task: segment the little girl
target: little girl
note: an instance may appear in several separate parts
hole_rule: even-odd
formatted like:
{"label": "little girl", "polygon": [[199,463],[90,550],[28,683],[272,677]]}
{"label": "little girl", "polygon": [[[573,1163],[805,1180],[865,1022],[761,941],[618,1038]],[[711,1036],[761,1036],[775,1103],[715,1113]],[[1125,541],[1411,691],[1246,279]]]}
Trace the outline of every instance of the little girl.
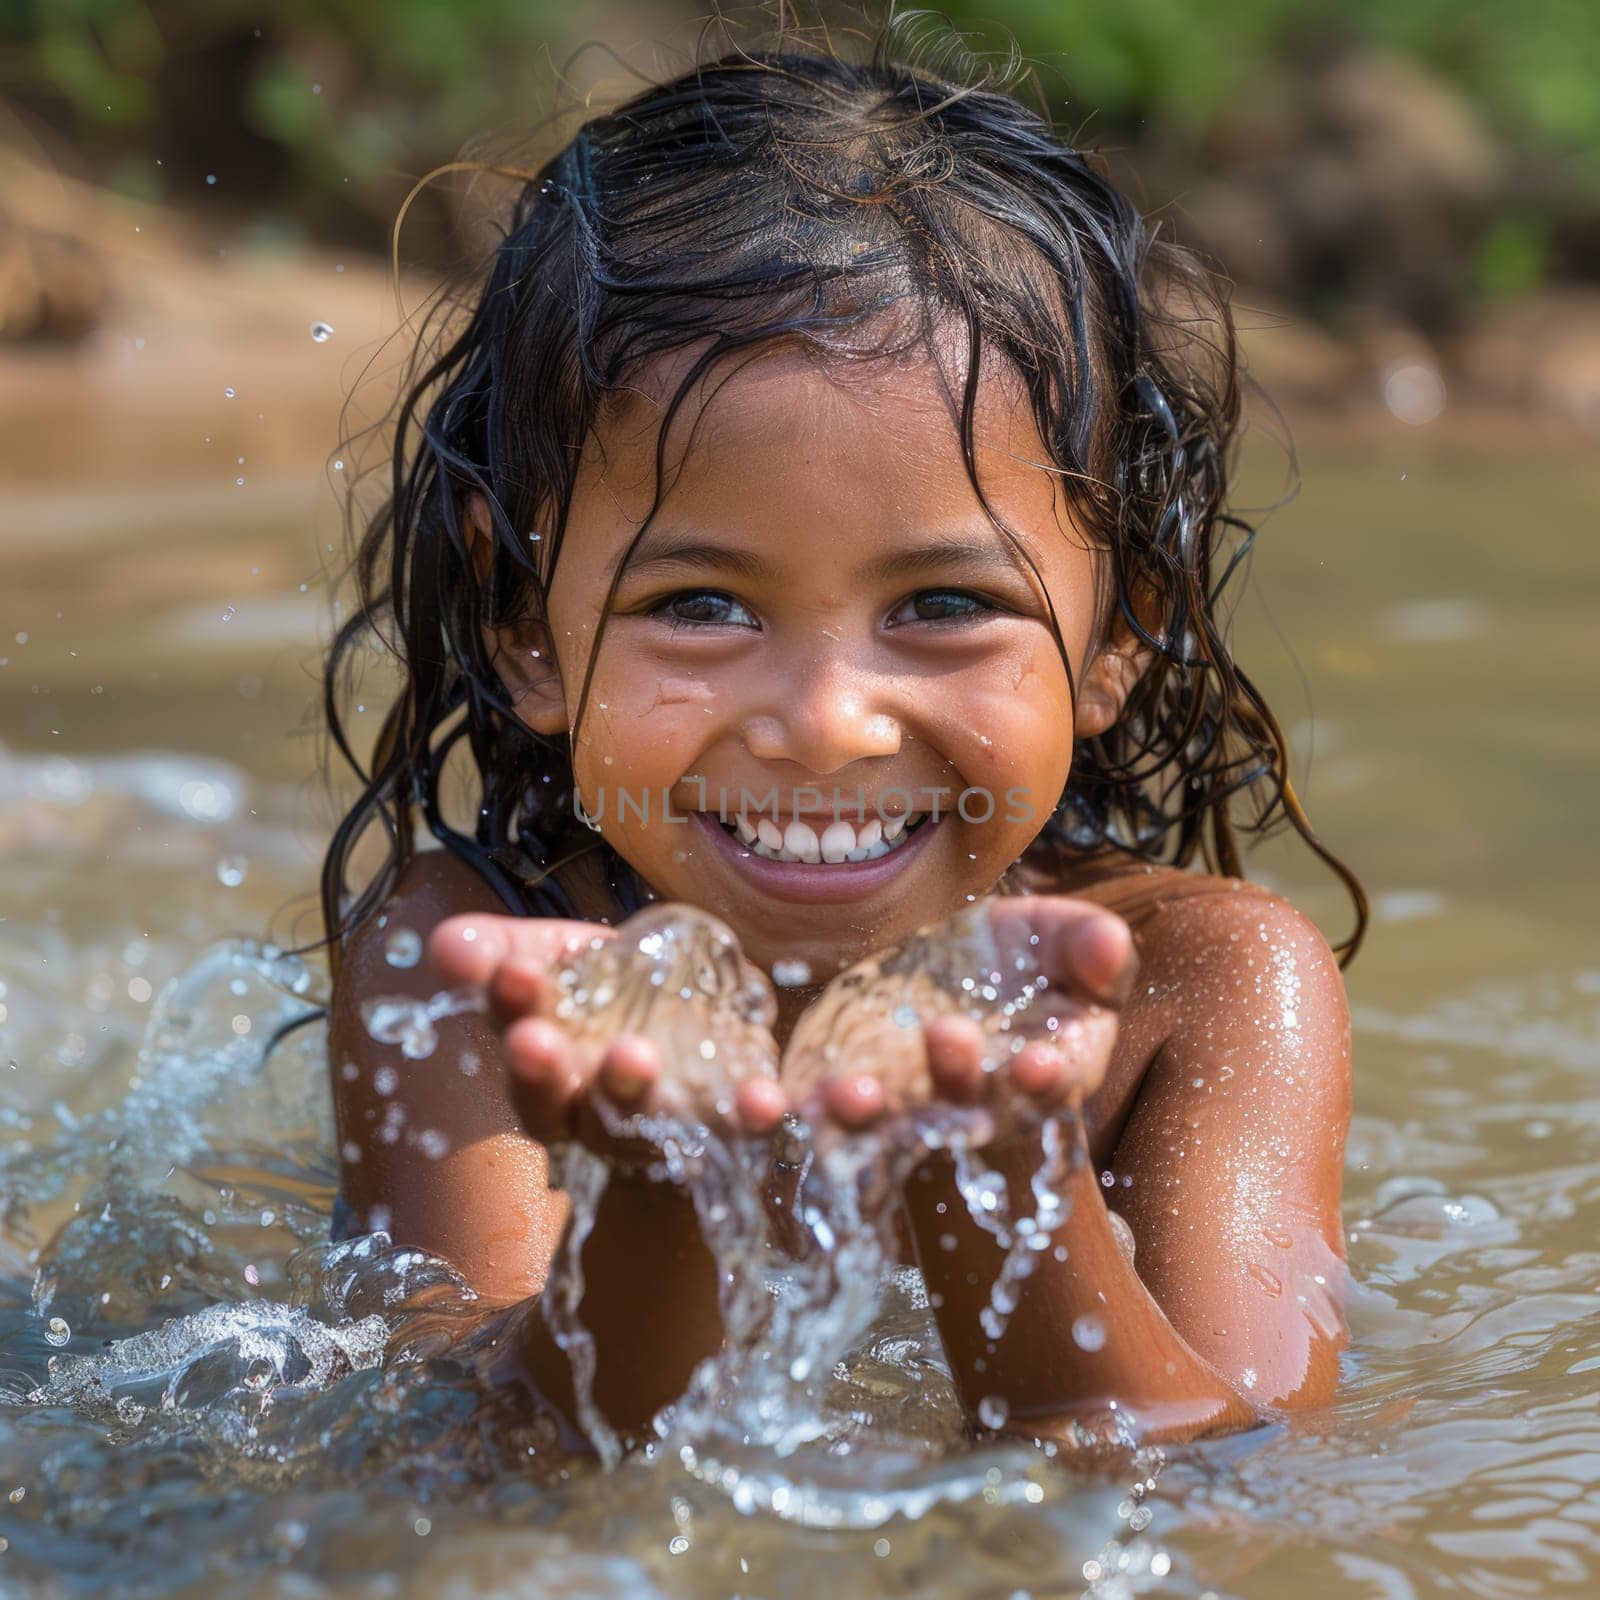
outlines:
{"label": "little girl", "polygon": [[[920,1268],[966,1402],[1032,1437],[1080,1437],[1131,1411],[1147,1438],[1194,1437],[1328,1401],[1343,1344],[1340,1176],[1350,1101],[1349,1027],[1338,963],[1304,915],[1241,879],[1234,830],[1285,820],[1353,889],[1360,890],[1315,840],[1289,786],[1278,725],[1229,652],[1220,598],[1249,533],[1223,509],[1239,376],[1223,292],[1193,260],[1155,238],[1120,192],[1011,95],[906,65],[890,28],[864,63],[799,43],[716,61],[593,119],[517,196],[486,274],[400,412],[391,498],[358,553],[363,607],[335,643],[327,697],[337,740],[342,661],[369,632],[391,644],[405,675],[360,798],[332,841],[323,899],[338,961],[330,1032],[346,1230],[377,1229],[450,1259],[490,1302],[538,1295],[568,1216],[546,1150],[577,1138],[616,1163],[583,1255],[582,1321],[595,1340],[594,1400],[613,1428],[635,1439],[721,1337],[714,1269],[686,1192],[609,1135],[598,1102],[629,1113],[661,1106],[760,1137],[789,1117],[867,1138],[937,1100],[990,1110],[987,1162],[1025,1196],[1047,1125],[1076,1148],[1061,1222],[998,1342],[979,1328],[1003,1251],[966,1217],[946,1154],[929,1149],[902,1192],[905,1247]],[[1029,952],[1053,994],[1055,1030],[994,1066],[972,1021],[945,1009],[832,1067],[720,1077],[639,1035],[583,1047],[553,1014],[553,967],[658,899],[712,912],[780,988],[773,1057],[841,969],[976,906],[1001,949]],[[376,1042],[361,1021],[366,1000],[434,994],[444,982],[485,984],[490,1011],[445,1018],[430,1060]],[[572,1414],[568,1362],[539,1316],[520,1318],[519,1368],[548,1403]],[[351,852],[375,823],[390,846],[383,871],[352,893]],[[447,819],[455,790],[472,794],[470,826]],[[415,812],[442,849],[417,848]]]}

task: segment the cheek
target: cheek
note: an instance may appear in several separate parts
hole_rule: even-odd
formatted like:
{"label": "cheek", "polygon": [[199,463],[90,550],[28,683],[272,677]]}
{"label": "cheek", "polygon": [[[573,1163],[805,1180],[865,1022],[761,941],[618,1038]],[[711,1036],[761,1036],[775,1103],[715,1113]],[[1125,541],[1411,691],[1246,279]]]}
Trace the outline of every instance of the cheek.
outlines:
{"label": "cheek", "polygon": [[706,678],[687,675],[679,668],[667,668],[643,654],[616,647],[608,640],[593,678],[582,724],[577,731],[575,766],[580,785],[628,783],[663,790],[692,772],[716,722],[721,698],[715,685]]}
{"label": "cheek", "polygon": [[946,748],[970,784],[992,787],[999,798],[1008,787],[1021,786],[1030,790],[1029,805],[1053,807],[1070,769],[1072,750],[1072,698],[1066,673],[1053,641],[1046,639],[966,675],[963,691],[946,699]]}

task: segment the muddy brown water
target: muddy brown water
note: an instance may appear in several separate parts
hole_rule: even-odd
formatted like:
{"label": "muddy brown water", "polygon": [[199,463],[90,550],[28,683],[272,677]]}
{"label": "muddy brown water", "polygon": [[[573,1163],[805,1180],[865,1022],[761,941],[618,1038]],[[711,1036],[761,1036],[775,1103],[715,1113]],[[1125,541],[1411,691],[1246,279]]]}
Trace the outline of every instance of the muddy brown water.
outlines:
{"label": "muddy brown water", "polygon": [[[1236,627],[1239,653],[1291,730],[1316,824],[1367,880],[1376,921],[1349,983],[1357,1029],[1357,1097],[1346,1183],[1354,1338],[1339,1399],[1325,1414],[1169,1455],[1150,1493],[1132,1494],[1133,1470],[1088,1482],[1022,1450],[957,1450],[936,1463],[862,1443],[851,1491],[858,1527],[805,1526],[801,1473],[784,1507],[738,1501],[672,1459],[629,1464],[608,1481],[578,1467],[562,1482],[455,1465],[449,1442],[481,1415],[460,1376],[408,1387],[334,1352],[240,1429],[233,1400],[206,1401],[199,1376],[161,1420],[117,1402],[28,1401],[52,1361],[214,1306],[316,1302],[285,1265],[324,1228],[334,1165],[325,1107],[299,1101],[318,1080],[313,1043],[277,1079],[232,1073],[223,1043],[144,1037],[166,988],[227,934],[310,935],[317,856],[334,810],[310,707],[330,599],[322,574],[338,520],[320,483],[262,480],[117,495],[40,488],[6,509],[0,567],[0,1501],[0,1592],[300,1595],[853,1594],[1358,1596],[1591,1594],[1600,1583],[1600,959],[1595,546],[1600,470],[1594,454],[1456,448],[1397,424],[1362,447],[1307,452],[1300,498],[1269,516]],[[1342,933],[1343,901],[1312,865],[1277,843],[1256,856],[1257,871]],[[173,1171],[133,1181],[95,1166],[146,1141],[172,1139]],[[1275,459],[1256,450],[1242,498],[1273,497]],[[235,994],[263,980],[244,965],[218,969]],[[159,1078],[169,1130],[137,1096]],[[893,1404],[914,1436],[903,1372]],[[178,1284],[151,1274],[170,1255]]]}

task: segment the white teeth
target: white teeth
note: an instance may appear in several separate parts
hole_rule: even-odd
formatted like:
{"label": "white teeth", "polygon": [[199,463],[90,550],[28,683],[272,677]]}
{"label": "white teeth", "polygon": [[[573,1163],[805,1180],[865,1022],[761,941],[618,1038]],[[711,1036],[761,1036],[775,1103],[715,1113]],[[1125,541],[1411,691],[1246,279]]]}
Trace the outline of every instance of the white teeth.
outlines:
{"label": "white teeth", "polygon": [[814,863],[821,860],[820,844],[816,832],[807,824],[797,819],[788,824],[783,834],[783,847],[790,855],[798,859]]}
{"label": "white teeth", "polygon": [[924,814],[914,813],[884,821],[874,817],[857,826],[839,818],[818,829],[798,818],[782,827],[771,819],[758,818],[753,825],[742,814],[726,824],[753,853],[776,861],[835,864],[879,859],[904,843],[910,828],[924,820]]}
{"label": "white teeth", "polygon": [[822,859],[832,864],[845,860],[848,854],[857,847],[858,841],[856,830],[848,821],[838,820],[828,825],[822,832],[819,843]]}

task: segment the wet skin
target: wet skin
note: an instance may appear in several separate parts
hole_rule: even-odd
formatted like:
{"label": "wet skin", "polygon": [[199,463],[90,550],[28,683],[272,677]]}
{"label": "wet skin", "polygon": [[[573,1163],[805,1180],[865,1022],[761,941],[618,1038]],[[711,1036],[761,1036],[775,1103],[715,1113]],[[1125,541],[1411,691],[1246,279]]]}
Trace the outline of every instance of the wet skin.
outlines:
{"label": "wet skin", "polygon": [[[1030,843],[1069,773],[1073,740],[1111,725],[1141,665],[1129,643],[1096,627],[1106,609],[1101,556],[1076,529],[1022,399],[993,378],[979,387],[977,464],[991,505],[1022,545],[1026,561],[987,523],[955,451],[948,402],[931,362],[839,373],[779,354],[755,362],[692,405],[669,441],[670,493],[627,569],[595,657],[600,612],[615,568],[649,508],[663,371],[600,429],[602,447],[586,451],[550,599],[550,624],[498,640],[502,672],[530,726],[573,735],[575,775],[608,840],[661,898],[699,905],[727,921],[757,965],[801,961],[820,979],[989,894]],[[947,1019],[930,1025],[913,1050],[804,1085],[732,1083],[704,1111],[760,1133],[794,1103],[815,1121],[863,1131],[909,1100],[1000,1093],[1039,1112],[1064,1108],[1085,1157],[1070,1182],[1065,1261],[1040,1264],[997,1351],[984,1348],[977,1321],[1000,1257],[991,1239],[969,1223],[942,1158],[921,1165],[904,1196],[910,1231],[968,1404],[1003,1396],[1014,1431],[1051,1436],[1131,1410],[1153,1437],[1245,1425],[1266,1408],[1319,1404],[1331,1391],[1342,1341],[1338,1191],[1349,1096],[1348,1022],[1340,977],[1320,934],[1286,903],[1231,881],[1134,872],[1108,857],[1003,905],[1039,933],[1052,979],[1091,1019],[1073,1048],[1031,1050],[996,1087],[974,1075],[972,1040]],[[332,1037],[346,1192],[358,1210],[387,1206],[398,1237],[449,1256],[491,1297],[537,1292],[565,1215],[539,1141],[600,1138],[590,1095],[648,1106],[671,1070],[646,1040],[620,1038],[597,1060],[578,1060],[549,1014],[546,972],[566,944],[599,928],[492,916],[492,898],[460,863],[427,856],[412,865],[389,908],[390,920],[426,932],[435,974],[381,968],[381,932],[358,933],[336,984]],[[585,1317],[600,1350],[596,1400],[623,1431],[637,1430],[720,1337],[710,1265],[685,1196],[620,1167],[585,1252]],[[777,823],[818,810],[794,791],[863,793],[893,813],[904,791],[980,789],[1029,797],[981,823],[946,814],[867,871],[835,866],[760,862],[707,819],[676,823],[619,812],[615,794],[670,796],[677,816],[722,796],[778,794]],[[449,1019],[437,1058],[467,1046],[489,1064],[470,1079],[435,1074],[368,1039],[357,1015],[364,994],[432,991],[438,978],[488,984],[496,1017]],[[436,1164],[382,1142],[372,1072],[392,1065],[412,1125],[444,1130],[452,1152]],[[987,1154],[1024,1197],[1038,1155],[1022,1117]],[[567,1369],[532,1317],[520,1356],[543,1390],[562,1400]],[[782,1035],[815,997],[817,985],[783,991]],[[1107,1198],[1133,1228],[1137,1267],[1119,1245]],[[1089,1351],[1071,1333],[1087,1317],[1105,1336]],[[590,657],[595,667],[585,716],[572,728]],[[1075,695],[1049,622],[1052,610],[1077,682]],[[494,1070],[497,1025],[509,1079]],[[858,887],[815,889],[827,873]]]}

